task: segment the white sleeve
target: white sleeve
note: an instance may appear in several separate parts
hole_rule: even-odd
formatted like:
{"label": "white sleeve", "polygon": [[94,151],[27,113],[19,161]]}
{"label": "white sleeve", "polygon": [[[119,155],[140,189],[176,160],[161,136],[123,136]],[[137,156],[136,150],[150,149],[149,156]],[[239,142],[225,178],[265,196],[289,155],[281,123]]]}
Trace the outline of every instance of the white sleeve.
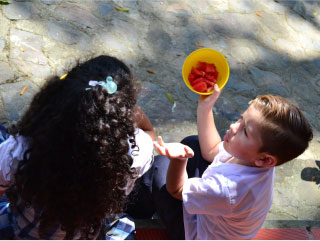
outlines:
{"label": "white sleeve", "polygon": [[[138,175],[137,178],[139,178],[140,177],[150,169],[154,161],[153,150],[153,142],[150,136],[142,130],[137,128],[135,132],[135,136],[136,148],[135,146],[132,150],[130,142],[129,144],[129,154],[132,156],[133,160],[132,167],[136,169]],[[126,195],[127,195],[132,191],[136,179],[129,179],[127,183],[126,191]]]}
{"label": "white sleeve", "polygon": [[190,178],[184,183],[182,195],[183,200],[183,204],[187,212],[191,214],[199,214],[222,215],[226,215],[231,212],[231,208],[229,192],[227,187],[223,184],[224,182],[223,178],[218,175],[216,176],[211,176],[208,178]]}
{"label": "white sleeve", "polygon": [[153,155],[153,142],[150,136],[142,130],[140,129],[136,129],[135,138],[136,143],[136,147],[132,150],[130,146],[130,153],[133,159],[133,162],[132,167],[136,169],[138,173],[138,177],[140,177],[150,169],[152,165],[154,160]]}
{"label": "white sleeve", "polygon": [[17,137],[16,139],[12,136],[9,137],[9,138],[0,145],[0,191],[4,191],[14,184],[14,175],[18,166],[19,161],[23,159],[23,155],[27,147],[27,146],[23,137]]}

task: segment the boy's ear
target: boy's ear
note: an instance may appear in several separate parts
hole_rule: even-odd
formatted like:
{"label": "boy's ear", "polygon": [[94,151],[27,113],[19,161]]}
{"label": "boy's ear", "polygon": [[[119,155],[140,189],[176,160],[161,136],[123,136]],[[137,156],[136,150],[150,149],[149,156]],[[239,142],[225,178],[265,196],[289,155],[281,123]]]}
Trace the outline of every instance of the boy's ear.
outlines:
{"label": "boy's ear", "polygon": [[276,166],[277,162],[278,164],[278,159],[274,156],[267,153],[263,153],[261,157],[260,155],[260,158],[255,161],[255,165],[259,167],[269,167]]}

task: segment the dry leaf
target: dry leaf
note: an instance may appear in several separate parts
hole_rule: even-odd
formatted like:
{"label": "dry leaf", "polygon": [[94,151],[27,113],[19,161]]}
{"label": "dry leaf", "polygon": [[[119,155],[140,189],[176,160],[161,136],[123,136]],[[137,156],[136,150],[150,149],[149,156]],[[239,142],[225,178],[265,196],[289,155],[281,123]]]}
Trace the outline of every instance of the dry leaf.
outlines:
{"label": "dry leaf", "polygon": [[260,12],[256,11],[256,15],[263,18],[263,16]]}
{"label": "dry leaf", "polygon": [[316,176],[312,176],[312,182],[314,182],[316,178],[314,177]]}
{"label": "dry leaf", "polygon": [[20,47],[20,51],[23,52],[24,52],[24,48],[22,47]]}
{"label": "dry leaf", "polygon": [[59,6],[62,8],[66,8],[66,6],[62,4]]}
{"label": "dry leaf", "polygon": [[68,74],[65,74],[61,76],[60,79],[61,80],[65,79],[66,78]]}
{"label": "dry leaf", "polygon": [[198,47],[204,47],[204,45],[200,43],[195,43],[194,45]]}
{"label": "dry leaf", "polygon": [[150,70],[147,70],[145,71],[151,74],[155,74],[157,73]]}
{"label": "dry leaf", "polygon": [[22,63],[24,67],[24,68],[29,69],[28,65],[26,65],[26,64],[20,55],[19,57],[18,55],[18,58]]}
{"label": "dry leaf", "polygon": [[20,95],[23,95],[27,89],[28,87],[28,85],[27,85],[21,90]]}

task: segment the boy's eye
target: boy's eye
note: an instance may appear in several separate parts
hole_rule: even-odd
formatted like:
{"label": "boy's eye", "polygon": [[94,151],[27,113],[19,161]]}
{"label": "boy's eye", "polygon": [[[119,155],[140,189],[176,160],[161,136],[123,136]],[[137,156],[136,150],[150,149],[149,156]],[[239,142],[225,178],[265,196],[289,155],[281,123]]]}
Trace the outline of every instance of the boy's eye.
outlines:
{"label": "boy's eye", "polygon": [[246,129],[246,127],[243,128],[243,129],[246,136],[248,137]]}

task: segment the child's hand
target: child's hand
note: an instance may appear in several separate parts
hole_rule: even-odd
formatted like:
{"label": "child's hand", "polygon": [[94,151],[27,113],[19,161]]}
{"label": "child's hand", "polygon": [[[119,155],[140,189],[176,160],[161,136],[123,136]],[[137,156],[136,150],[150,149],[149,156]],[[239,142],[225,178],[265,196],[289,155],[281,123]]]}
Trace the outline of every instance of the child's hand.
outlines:
{"label": "child's hand", "polygon": [[217,84],[214,85],[214,90],[213,94],[208,96],[206,95],[200,95],[200,97],[198,103],[198,108],[204,108],[209,109],[211,110],[219,96],[221,92]]}
{"label": "child's hand", "polygon": [[190,158],[194,156],[194,154],[193,150],[189,147],[180,143],[164,143],[162,137],[160,136],[158,136],[158,143],[156,142],[154,142],[154,146],[160,154],[160,155],[169,157],[170,158]]}

